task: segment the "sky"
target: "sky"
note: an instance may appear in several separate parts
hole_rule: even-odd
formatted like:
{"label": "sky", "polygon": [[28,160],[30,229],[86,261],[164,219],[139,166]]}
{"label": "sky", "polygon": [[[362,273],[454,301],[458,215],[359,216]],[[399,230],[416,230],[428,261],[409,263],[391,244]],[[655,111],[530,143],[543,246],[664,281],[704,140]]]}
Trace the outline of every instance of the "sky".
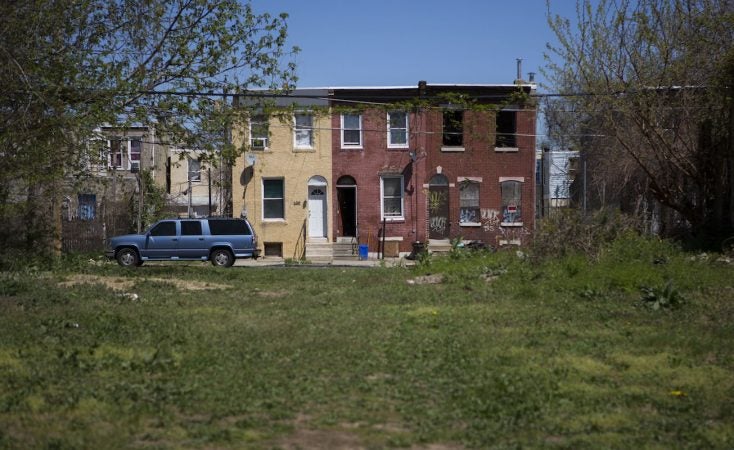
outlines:
{"label": "sky", "polygon": [[[522,76],[527,81],[529,72],[536,72],[536,82],[544,83],[541,68],[545,63],[546,43],[556,41],[548,26],[546,0],[251,0],[256,12],[288,13],[289,46],[300,46],[301,52],[296,56],[298,87],[371,86],[416,86],[420,79],[432,83],[481,84],[511,84],[517,78],[517,57],[522,59]],[[575,0],[550,0],[551,13],[574,19],[575,15]]]}

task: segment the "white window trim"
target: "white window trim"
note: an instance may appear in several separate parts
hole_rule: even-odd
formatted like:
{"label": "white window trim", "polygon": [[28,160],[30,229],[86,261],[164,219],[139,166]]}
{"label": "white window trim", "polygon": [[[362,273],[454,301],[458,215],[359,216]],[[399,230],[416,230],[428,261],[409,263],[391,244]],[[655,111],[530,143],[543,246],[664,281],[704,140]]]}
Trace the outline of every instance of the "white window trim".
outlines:
{"label": "white window trim", "polygon": [[[198,179],[191,179],[191,174],[190,165],[192,160],[198,160],[198,157],[196,158],[192,157],[192,155],[187,153],[187,159],[186,157],[187,165],[187,179],[186,177],[187,182],[191,181],[193,183],[200,183],[202,180],[202,172],[203,168],[200,159],[199,164]],[[194,156],[199,156],[195,152]]]}
{"label": "white window trim", "polygon": [[[503,182],[512,181],[519,182],[524,185],[525,181],[525,177],[499,177],[500,189],[500,195],[502,191],[501,185]],[[521,222],[501,222],[499,226],[506,227],[520,227],[524,226],[524,222],[520,221]]]}
{"label": "white window trim", "polygon": [[[401,221],[405,221],[405,200],[404,177],[401,173],[400,175],[380,175],[380,201],[381,217],[381,221],[392,222]],[[385,196],[384,195],[384,182],[385,178],[395,179],[398,178],[400,179],[400,194],[401,212],[400,216],[391,216],[387,217],[385,216],[384,205]]]}
{"label": "white window trim", "polygon": [[[341,125],[340,129],[341,139],[341,149],[362,149],[364,136],[363,135],[363,118],[362,114],[340,114]],[[344,121],[345,115],[356,115],[359,119],[359,144],[351,144],[345,143],[345,138],[344,140],[346,130],[344,126]]]}
{"label": "white window trim", "polygon": [[[138,166],[137,170],[142,171],[143,158],[144,150],[143,152],[144,147],[142,137],[134,136],[128,139],[128,151],[129,155],[128,160],[128,170],[132,170],[133,163],[137,162]],[[137,161],[134,161],[132,158],[133,153],[132,150],[132,141],[136,141],[140,143],[139,148],[139,154],[138,152],[139,157]]]}
{"label": "white window trim", "polygon": [[[261,116],[261,114],[256,114],[248,119],[248,138],[250,150],[261,151],[268,150],[270,146],[269,126],[270,126],[269,120],[269,116],[263,115],[267,124],[268,124],[268,136],[261,138],[257,138],[253,137],[252,127],[253,123],[252,119],[256,116]],[[253,143],[256,139],[259,140],[261,139],[264,140],[264,145],[256,147]]]}
{"label": "white window trim", "polygon": [[[387,148],[398,148],[402,149],[409,148],[410,136],[409,115],[407,111],[397,110],[393,111],[387,111]],[[395,130],[405,130],[406,139],[406,143],[400,143],[396,144],[391,142],[391,122],[390,117],[392,113],[401,113],[405,115],[405,128],[395,128]]]}
{"label": "white window trim", "polygon": [[[130,147],[129,140],[123,140],[121,137],[116,139],[107,139],[108,149],[108,167],[121,170],[130,170]],[[119,166],[113,164],[112,155],[112,141],[116,141],[120,142],[119,148],[121,156],[121,163]],[[126,166],[124,163],[125,159],[127,162]]]}
{"label": "white window trim", "polygon": [[[293,116],[293,146],[294,150],[313,150],[315,147],[315,139],[316,141],[314,122],[314,116],[312,112],[308,111],[296,111]],[[298,144],[297,137],[298,128],[296,116],[298,115],[309,116],[311,117],[310,140],[310,145],[306,146]],[[302,129],[306,131],[306,128]]]}
{"label": "white window trim", "polygon": [[[285,222],[286,218],[286,204],[285,199],[286,191],[285,178],[281,177],[263,177],[261,180],[261,218],[263,222]],[[272,180],[279,180],[282,182],[283,192],[282,202],[283,204],[283,217],[279,218],[265,218],[265,190],[264,186],[265,182]]]}
{"label": "white window trim", "polygon": [[519,147],[495,147],[494,150],[498,153],[515,153],[519,152]]}
{"label": "white window trim", "polygon": [[[478,194],[480,199],[480,203],[477,209],[479,209],[481,215],[481,189],[482,177],[457,177],[457,183],[467,182],[477,184],[479,188]],[[482,226],[481,222],[463,222],[459,221],[459,227],[478,227]],[[459,198],[461,204],[461,192],[459,192]],[[461,211],[461,206],[459,206],[459,207]]]}

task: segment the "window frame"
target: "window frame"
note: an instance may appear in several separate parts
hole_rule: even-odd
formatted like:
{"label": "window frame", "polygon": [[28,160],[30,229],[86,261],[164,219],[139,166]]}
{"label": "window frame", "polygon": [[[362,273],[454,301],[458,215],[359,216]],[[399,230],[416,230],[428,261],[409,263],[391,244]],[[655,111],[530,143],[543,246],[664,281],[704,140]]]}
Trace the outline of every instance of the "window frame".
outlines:
{"label": "window frame", "polygon": [[[249,146],[251,150],[267,150],[269,147],[269,115],[262,113],[250,115],[248,126],[249,136]],[[253,128],[258,124],[262,125],[262,130],[258,130],[259,134],[256,136]],[[263,140],[263,146],[255,145],[255,140]],[[265,136],[262,136],[263,132]]]}
{"label": "window frame", "polygon": [[[126,152],[123,146],[124,140],[118,137],[112,137],[108,139],[108,167],[114,169],[124,170],[125,168],[124,164],[126,160]],[[116,164],[115,155],[119,155],[119,164]],[[117,151],[114,151],[114,143],[117,143]]]}
{"label": "window frame", "polygon": [[[409,148],[410,137],[409,130],[409,116],[408,111],[400,110],[387,111],[387,148]],[[392,120],[392,114],[402,114],[404,117],[404,127],[393,127]],[[405,143],[396,143],[392,141],[393,131],[403,131],[405,134]]]}
{"label": "window frame", "polygon": [[[313,113],[306,111],[296,111],[293,116],[293,145],[294,149],[311,150],[315,148],[315,138],[314,117]],[[307,132],[309,142],[308,145],[300,145],[298,138],[299,133]],[[298,116],[310,118],[310,125],[306,126],[299,126],[298,121]]]}
{"label": "window frame", "polygon": [[[200,158],[195,158],[190,155],[187,155],[187,182],[198,183],[202,181],[201,170],[202,172],[202,164]],[[192,172],[192,162],[198,163],[198,169]],[[193,177],[192,174],[197,174]]]}
{"label": "window frame", "polygon": [[[458,182],[459,192],[459,225],[468,227],[475,226],[481,226],[481,180],[470,179],[466,178]],[[476,189],[476,198],[463,198],[462,196],[469,186],[471,186]],[[465,220],[463,212],[465,210],[473,210],[473,220]],[[466,206],[462,204],[471,200],[476,205]]]}
{"label": "window frame", "polygon": [[[346,149],[363,149],[363,114],[342,113],[340,116],[341,124],[340,130],[341,140],[341,148]],[[345,133],[348,131],[358,131],[359,139],[359,143],[347,143],[345,140]],[[358,128],[351,128],[347,129],[345,126],[345,116],[356,116],[358,119]]]}
{"label": "window frame", "polygon": [[[202,236],[203,234],[202,226],[201,221],[197,220],[181,220],[180,222],[181,232],[181,236]],[[193,226],[197,230],[192,230],[189,228]],[[195,233],[191,233],[191,231],[198,231]]]}
{"label": "window frame", "polygon": [[[505,178],[507,179],[500,178],[500,203],[501,221],[500,225],[508,227],[517,226],[523,226],[522,213],[522,192],[524,181],[524,179],[514,178]],[[509,202],[506,202],[505,186],[511,184],[516,185],[517,202],[516,200],[515,211],[512,216],[512,220],[506,220],[506,217],[510,214],[507,210],[510,206]]]}
{"label": "window frame", "polygon": [[[380,197],[381,219],[388,222],[395,221],[405,221],[405,195],[404,176],[401,174],[385,174],[380,176]],[[385,202],[389,199],[399,199],[400,203],[400,211],[399,215],[393,215],[387,216],[385,210]],[[399,196],[385,196],[385,181],[388,180],[399,180]]]}
{"label": "window frame", "polygon": [[[442,111],[442,151],[464,151],[464,139],[465,111],[461,109],[453,109],[449,108]],[[459,127],[447,127],[447,115],[460,115],[460,122],[448,117],[449,123],[458,123]],[[451,135],[459,134],[458,139],[458,143],[452,143]]]}
{"label": "window frame", "polygon": [[[495,119],[495,141],[494,146],[496,151],[512,152],[516,152],[519,150],[517,144],[517,111],[511,110],[500,110],[496,112]],[[506,121],[501,119],[501,117],[506,117],[511,115],[513,119]],[[507,128],[509,123],[511,123],[511,128]]]}
{"label": "window frame", "polygon": [[[261,182],[262,194],[261,192],[262,220],[265,221],[284,221],[286,213],[285,208],[286,205],[285,200],[285,179],[281,177],[264,177]],[[280,182],[282,197],[266,197],[266,182],[276,182],[274,181]],[[280,204],[280,217],[266,217],[266,202],[274,202],[279,200]]]}

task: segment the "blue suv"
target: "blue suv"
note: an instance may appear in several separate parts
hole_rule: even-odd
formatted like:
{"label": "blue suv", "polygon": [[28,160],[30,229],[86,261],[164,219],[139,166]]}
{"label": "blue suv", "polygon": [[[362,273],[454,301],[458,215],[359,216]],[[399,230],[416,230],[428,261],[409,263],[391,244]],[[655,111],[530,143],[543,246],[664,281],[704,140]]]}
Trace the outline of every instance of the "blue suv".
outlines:
{"label": "blue suv", "polygon": [[205,219],[166,219],[153,224],[144,234],[134,234],[111,237],[106,244],[105,256],[118,262],[122,267],[131,267],[140,266],[146,261],[209,260],[215,266],[230,267],[237,258],[257,258],[259,254],[256,236],[249,222],[245,219],[219,218],[207,218]]}

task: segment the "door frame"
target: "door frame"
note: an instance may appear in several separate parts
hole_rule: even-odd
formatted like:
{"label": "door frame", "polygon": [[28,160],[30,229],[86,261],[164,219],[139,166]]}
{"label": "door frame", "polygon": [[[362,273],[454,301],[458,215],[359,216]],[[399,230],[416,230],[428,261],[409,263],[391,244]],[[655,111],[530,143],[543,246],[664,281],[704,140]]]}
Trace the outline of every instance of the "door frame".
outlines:
{"label": "door frame", "polygon": [[358,192],[356,180],[351,176],[345,175],[340,177],[336,184],[337,198],[336,202],[337,204],[337,211],[340,217],[339,220],[340,232],[343,232],[344,226],[344,219],[342,211],[341,198],[340,192],[343,192],[348,190],[353,191],[353,209],[354,211],[352,219],[354,227],[354,236],[346,236],[342,234],[340,237],[353,238],[359,238],[358,207]]}
{"label": "door frame", "polygon": [[[328,238],[328,184],[325,178],[320,176],[314,176],[309,179],[307,184],[308,214],[307,235],[308,239],[324,239]],[[311,235],[311,211],[312,213],[311,204],[311,194],[312,190],[317,188],[322,190],[323,194],[321,217],[322,226],[321,227],[321,235],[317,236]]]}
{"label": "door frame", "polygon": [[[428,214],[428,235],[429,239],[440,240],[446,240],[450,238],[451,229],[450,186],[448,178],[443,173],[438,173],[429,178],[428,189],[428,195],[426,199]],[[433,200],[432,195],[434,193],[445,193],[445,198],[437,206],[432,205]],[[442,212],[445,212],[445,217],[434,215],[433,210],[437,208],[441,207]],[[434,219],[443,219],[444,223],[440,225],[437,221],[434,225]],[[440,227],[441,231],[437,231]]]}

